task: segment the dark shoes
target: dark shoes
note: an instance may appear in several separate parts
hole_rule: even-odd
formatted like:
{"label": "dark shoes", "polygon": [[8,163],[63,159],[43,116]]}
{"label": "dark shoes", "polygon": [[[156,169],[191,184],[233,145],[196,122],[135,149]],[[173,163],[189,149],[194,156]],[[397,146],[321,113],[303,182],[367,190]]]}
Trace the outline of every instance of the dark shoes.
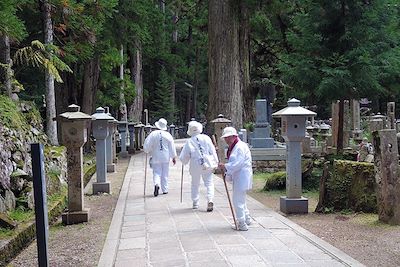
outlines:
{"label": "dark shoes", "polygon": [[163,192],[163,194],[168,194],[168,192]]}
{"label": "dark shoes", "polygon": [[157,185],[155,185],[154,190],[154,195],[156,198],[159,194],[159,186]]}
{"label": "dark shoes", "polygon": [[208,202],[207,208],[207,212],[212,212],[213,210],[213,202]]}

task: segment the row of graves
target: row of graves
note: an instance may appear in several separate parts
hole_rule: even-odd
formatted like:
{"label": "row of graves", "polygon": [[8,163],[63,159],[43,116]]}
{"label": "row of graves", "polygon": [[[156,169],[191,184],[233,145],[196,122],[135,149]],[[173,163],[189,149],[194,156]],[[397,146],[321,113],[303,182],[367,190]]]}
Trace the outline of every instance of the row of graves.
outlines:
{"label": "row of graves", "polygon": [[[253,160],[253,166],[256,171],[267,172],[286,171],[286,196],[281,197],[280,210],[285,213],[308,213],[308,207],[307,199],[302,196],[302,183],[310,174],[313,168],[320,168],[322,173],[319,177],[319,190],[320,196],[316,211],[321,212],[347,210],[378,213],[381,221],[392,224],[400,224],[400,180],[398,176],[399,158],[398,140],[400,136],[398,132],[400,121],[395,120],[395,102],[387,102],[387,115],[368,114],[367,100],[344,100],[342,151],[338,152],[339,116],[339,101],[332,103],[332,118],[328,120],[315,120],[316,113],[301,107],[298,99],[290,99],[286,108],[273,113],[268,101],[261,99],[256,101],[256,120],[254,131],[244,135],[242,140],[248,142],[251,149]],[[280,127],[273,132],[270,127],[274,124],[273,119],[280,120]]]}

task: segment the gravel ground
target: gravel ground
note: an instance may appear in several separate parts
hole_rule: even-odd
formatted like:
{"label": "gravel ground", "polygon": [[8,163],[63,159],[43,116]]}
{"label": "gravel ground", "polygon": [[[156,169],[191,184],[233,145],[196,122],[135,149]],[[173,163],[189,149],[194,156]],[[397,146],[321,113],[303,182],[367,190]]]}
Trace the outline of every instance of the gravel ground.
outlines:
{"label": "gravel ground", "polygon": [[[61,218],[50,228],[48,248],[49,266],[97,266],[112,217],[114,209],[118,199],[119,193],[128,164],[128,159],[120,160],[117,165],[117,173],[107,175],[111,183],[111,194],[91,195],[85,195],[85,207],[90,209],[90,218],[89,222],[75,225],[63,226],[61,222]],[[8,266],[21,266],[25,267],[32,266],[38,266],[37,259],[37,249],[36,242],[34,242],[12,261]],[[91,184],[87,188],[91,189]]]}
{"label": "gravel ground", "polygon": [[[329,243],[340,249],[367,266],[400,266],[400,226],[389,226],[377,222],[377,215],[371,214],[352,214],[348,215],[336,214],[324,214],[310,213],[306,215],[292,215],[288,218]],[[112,195],[85,195],[85,206],[91,208],[91,220],[87,223],[68,226],[63,226],[59,220],[55,226],[51,227],[49,237],[49,266],[96,266],[99,259],[112,217],[113,212],[127,167],[128,160],[121,160],[117,166],[118,172],[109,176],[112,187]],[[10,266],[37,266],[37,260],[36,243],[34,242],[11,262]],[[251,195],[266,206],[279,212],[279,198],[259,190],[263,185],[255,180],[255,187]],[[309,199],[310,208],[315,207],[317,201]]]}
{"label": "gravel ground", "polygon": [[[368,214],[360,213],[344,215],[342,214],[322,214],[310,212],[308,215],[291,215],[287,216],[281,212],[281,214],[317,236],[341,250],[360,262],[367,266],[400,266],[400,226],[391,226],[377,222],[379,217],[375,214]],[[271,208],[279,213],[279,199],[276,195],[272,196],[265,192],[259,192],[263,185],[255,180],[255,187],[251,195],[266,206]],[[313,199],[309,199],[309,206],[313,209],[316,207],[317,201]]]}

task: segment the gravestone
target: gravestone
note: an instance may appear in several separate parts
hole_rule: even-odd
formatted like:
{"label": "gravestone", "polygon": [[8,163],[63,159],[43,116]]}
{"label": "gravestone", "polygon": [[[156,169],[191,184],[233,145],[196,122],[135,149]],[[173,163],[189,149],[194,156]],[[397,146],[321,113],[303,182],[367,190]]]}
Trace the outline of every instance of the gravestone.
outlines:
{"label": "gravestone", "polygon": [[388,119],[387,126],[389,129],[396,129],[396,125],[395,110],[395,102],[388,102],[387,105],[387,115]]}
{"label": "gravestone", "polygon": [[332,115],[331,113],[332,119],[332,145],[333,147],[337,147],[338,136],[339,128],[339,101],[334,101],[336,102],[333,102],[331,107],[332,109]]}
{"label": "gravestone", "polygon": [[374,163],[375,169],[375,175],[378,189],[377,190],[378,210],[379,220],[383,222],[395,225],[400,225],[400,179],[398,176],[399,171],[398,168],[398,151],[396,135],[396,131],[393,129],[386,129],[373,132],[373,139],[375,151],[375,159]]}
{"label": "gravestone", "polygon": [[270,123],[268,122],[267,105],[267,101],[264,99],[258,99],[260,100],[256,100],[256,122],[252,138],[251,139],[251,144],[253,148],[272,148],[274,145],[274,140],[271,136],[270,129]]}

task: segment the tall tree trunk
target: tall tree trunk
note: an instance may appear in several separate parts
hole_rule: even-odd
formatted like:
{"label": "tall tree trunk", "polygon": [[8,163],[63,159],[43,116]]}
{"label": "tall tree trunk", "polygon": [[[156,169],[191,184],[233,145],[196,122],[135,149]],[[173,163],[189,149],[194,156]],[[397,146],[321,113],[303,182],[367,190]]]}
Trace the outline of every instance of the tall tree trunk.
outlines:
{"label": "tall tree trunk", "polygon": [[339,112],[338,125],[337,144],[337,153],[342,153],[343,149],[343,137],[344,119],[344,100],[342,97],[339,101]]}
{"label": "tall tree trunk", "polygon": [[232,125],[237,128],[242,127],[243,105],[241,86],[239,43],[239,7],[236,0],[209,0],[208,30],[209,42],[208,56],[209,66],[209,97],[207,115],[207,120],[209,121],[217,117],[220,112],[232,121]]}
{"label": "tall tree trunk", "polygon": [[193,97],[192,106],[192,113],[195,117],[197,114],[197,100],[198,94],[199,76],[199,67],[198,69],[199,63],[199,49],[200,48],[196,47],[196,54],[194,70],[194,81],[193,94],[192,99]]}
{"label": "tall tree trunk", "polygon": [[[45,73],[46,102],[46,133],[48,137],[51,144],[54,145],[58,145],[57,128],[56,121],[52,121],[56,116],[55,96],[54,83],[54,76],[46,70]],[[46,0],[40,1],[43,18],[44,38],[44,44],[53,44],[53,29],[51,17],[51,4]]]}
{"label": "tall tree trunk", "polygon": [[[178,33],[177,25],[178,21],[178,13],[176,10],[175,12],[172,19],[173,21],[174,29],[172,35],[172,39],[173,43],[171,51],[172,56],[173,55],[177,53]],[[172,72],[171,91],[171,104],[175,114],[176,106],[175,102],[176,95],[175,97],[176,91],[176,65],[174,64],[172,64]]]}
{"label": "tall tree trunk", "polygon": [[240,1],[240,9],[241,11],[239,15],[240,22],[239,35],[239,44],[240,62],[239,60],[241,79],[240,78],[241,86],[241,90],[243,93],[243,102],[244,106],[243,113],[243,121],[248,122],[255,121],[255,101],[256,95],[255,91],[250,84],[250,38],[249,11],[248,7],[244,1]]}
{"label": "tall tree trunk", "polygon": [[84,69],[83,80],[81,94],[81,101],[82,99],[81,108],[82,112],[89,114],[94,113],[95,107],[95,100],[98,87],[100,70],[100,57],[96,56],[90,60],[85,64]]}
{"label": "tall tree trunk", "polygon": [[12,88],[11,84],[12,75],[12,71],[11,67],[12,63],[10,53],[10,46],[9,37],[6,35],[0,35],[0,63],[8,65],[4,68],[0,67],[0,81],[4,86],[6,94],[11,98],[12,96]]}
{"label": "tall tree trunk", "polygon": [[[124,68],[123,61],[120,66],[120,78],[121,82],[120,95],[120,99],[119,116],[119,120],[122,121],[127,121],[127,108],[124,93],[124,87],[123,83],[124,77]],[[121,45],[120,52],[121,59],[123,60],[123,45]]]}
{"label": "tall tree trunk", "polygon": [[133,102],[129,108],[129,119],[135,122],[138,122],[142,120],[143,104],[143,87],[142,64],[142,50],[140,41],[136,39],[135,43],[135,47],[134,51],[129,50],[130,58],[130,68],[131,78],[135,85],[136,94]]}

